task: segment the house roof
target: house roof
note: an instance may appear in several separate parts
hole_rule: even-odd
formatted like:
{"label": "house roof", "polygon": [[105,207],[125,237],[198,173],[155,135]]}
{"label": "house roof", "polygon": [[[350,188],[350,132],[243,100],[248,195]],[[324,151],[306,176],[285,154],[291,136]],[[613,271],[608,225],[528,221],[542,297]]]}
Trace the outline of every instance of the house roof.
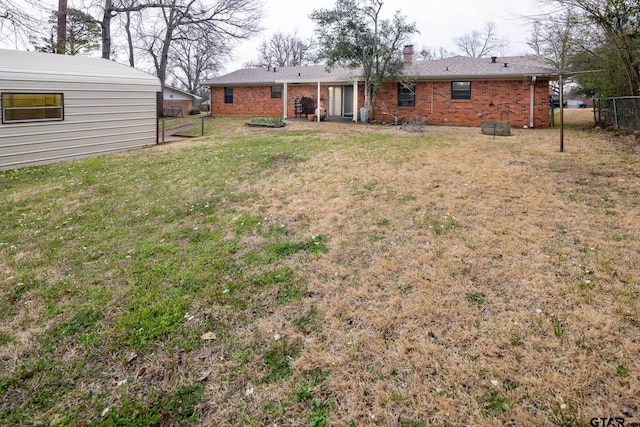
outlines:
{"label": "house roof", "polygon": [[88,82],[122,84],[136,84],[142,86],[153,86],[156,91],[160,89],[160,83],[157,77],[131,67],[100,58],[81,56],[62,55],[46,53],[21,51],[16,50],[0,49],[0,79],[32,81],[54,81],[66,83]]}
{"label": "house roof", "polygon": [[[521,79],[525,76],[541,76],[556,78],[560,71],[547,65],[537,58],[528,56],[500,57],[493,62],[492,58],[474,58],[459,56],[449,58],[433,60],[416,61],[405,67],[404,75],[419,80],[483,79]],[[360,70],[338,67],[328,70],[325,65],[286,67],[272,69],[260,68],[241,69],[225,75],[217,77],[202,84],[210,86],[219,86],[264,85],[286,83],[350,82],[358,79],[361,74]]]}
{"label": "house roof", "polygon": [[458,56],[438,60],[416,61],[405,68],[405,75],[420,78],[447,80],[452,78],[487,79],[520,79],[526,76],[542,76],[556,78],[560,71],[546,64],[536,57],[528,56],[497,57],[491,58],[474,58]]}
{"label": "house roof", "polygon": [[164,90],[167,92],[172,92],[186,96],[191,98],[194,100],[198,100],[203,98],[199,96],[171,86],[164,85]]}
{"label": "house roof", "polygon": [[330,70],[324,65],[313,65],[307,66],[261,68],[253,68],[241,69],[225,75],[217,77],[203,83],[203,85],[215,86],[234,85],[250,85],[261,84],[266,85],[287,82],[304,83],[308,82],[343,81],[353,81],[356,76],[360,74],[358,70],[339,67]]}

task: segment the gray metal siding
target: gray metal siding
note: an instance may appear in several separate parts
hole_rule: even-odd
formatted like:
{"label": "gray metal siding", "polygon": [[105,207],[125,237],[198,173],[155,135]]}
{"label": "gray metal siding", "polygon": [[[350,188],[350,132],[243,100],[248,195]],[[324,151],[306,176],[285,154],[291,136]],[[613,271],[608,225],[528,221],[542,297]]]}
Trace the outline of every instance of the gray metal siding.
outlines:
{"label": "gray metal siding", "polygon": [[[64,121],[0,124],[0,170],[47,163],[139,148],[156,144],[156,94],[160,89],[157,79],[132,68],[133,78],[107,82],[90,81],[96,77],[87,76],[86,80],[79,76],[74,83],[54,75],[47,81],[47,75],[42,73],[30,75],[22,73],[18,76],[0,68],[0,92],[55,92],[64,94]],[[112,64],[118,67],[125,67],[118,64]]]}

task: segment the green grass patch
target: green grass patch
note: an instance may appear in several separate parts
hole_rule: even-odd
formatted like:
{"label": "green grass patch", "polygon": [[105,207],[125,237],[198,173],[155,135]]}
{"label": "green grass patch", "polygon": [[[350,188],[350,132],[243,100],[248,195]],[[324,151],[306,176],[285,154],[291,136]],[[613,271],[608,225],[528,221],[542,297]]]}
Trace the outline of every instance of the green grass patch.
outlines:
{"label": "green grass patch", "polygon": [[448,233],[454,230],[458,227],[458,223],[456,219],[451,215],[447,213],[439,217],[425,216],[425,221],[426,225],[432,232],[434,236],[438,237]]}
{"label": "green grass patch", "polygon": [[47,331],[47,337],[51,340],[57,340],[77,334],[85,334],[95,330],[96,326],[104,317],[102,313],[89,308],[85,308],[79,310],[68,322],[64,322],[53,327]]}
{"label": "green grass patch", "polygon": [[478,305],[483,305],[488,304],[488,300],[487,296],[483,293],[478,292],[474,292],[472,293],[468,293],[466,294],[466,298],[471,304]]}
{"label": "green grass patch", "polygon": [[199,418],[196,406],[201,403],[204,390],[204,386],[199,384],[191,386],[180,386],[174,391],[162,397],[156,389],[151,391],[150,396],[153,400],[147,405],[142,405],[133,400],[126,399],[119,404],[105,408],[99,417],[99,424],[105,426],[145,426],[168,425],[196,425]]}
{"label": "green grass patch", "polygon": [[11,335],[1,332],[0,333],[0,346],[3,346],[13,341],[13,337]]}
{"label": "green grass patch", "polygon": [[491,416],[495,416],[508,410],[511,404],[510,400],[500,395],[500,392],[497,390],[490,390],[478,397],[478,402],[481,406],[482,410],[485,415]]}
{"label": "green grass patch", "polygon": [[329,248],[326,246],[327,238],[321,235],[316,236],[312,236],[309,240],[298,242],[279,242],[268,245],[266,249],[267,253],[273,260],[287,257],[299,252],[305,251],[312,254],[327,253]]}
{"label": "green grass patch", "polygon": [[116,328],[121,334],[120,342],[139,351],[150,346],[159,339],[169,339],[179,329],[183,322],[184,316],[188,309],[188,301],[184,298],[172,298],[160,297],[156,300],[149,300],[145,295],[130,302],[129,308],[125,312],[123,316],[119,317],[116,323]]}
{"label": "green grass patch", "polygon": [[301,331],[307,333],[314,331],[319,331],[321,328],[319,317],[319,311],[315,305],[308,310],[301,316],[293,321],[293,324]]}
{"label": "green grass patch", "polygon": [[280,381],[288,378],[293,374],[292,362],[300,356],[301,347],[291,342],[285,337],[271,343],[268,349],[263,352],[263,361],[268,373],[263,379],[264,382],[269,383]]}
{"label": "green grass patch", "polygon": [[[221,343],[233,338],[235,327],[241,330],[255,318],[280,306],[297,303],[306,294],[306,285],[287,260],[294,255],[299,259],[328,251],[326,236],[309,237],[283,226],[277,218],[265,223],[260,215],[252,213],[256,195],[238,190],[233,183],[271,173],[274,166],[297,163],[320,148],[318,132],[280,133],[268,141],[257,135],[234,137],[193,148],[167,152],[140,151],[1,173],[0,225],[5,231],[0,242],[0,256],[8,271],[21,272],[8,279],[0,292],[0,319],[9,320],[34,306],[41,307],[37,323],[23,326],[37,329],[35,342],[43,348],[26,356],[13,375],[1,375],[0,391],[6,396],[31,395],[23,402],[11,402],[0,411],[0,423],[32,424],[56,402],[72,402],[83,377],[99,378],[114,355],[124,361],[130,353],[137,353],[140,360],[158,352],[193,352],[205,345],[218,345],[218,341],[203,342],[201,335],[213,331]],[[99,420],[105,425],[153,425],[168,418],[189,423],[192,415],[184,400],[203,391],[184,389],[185,385],[177,381],[163,387],[166,392],[140,391],[120,386],[118,402],[113,407],[108,393],[97,393],[77,408],[68,407],[62,422],[74,423],[73,419],[88,419],[110,407]],[[300,352],[300,348],[283,340],[264,354],[269,382],[290,376],[292,358]],[[242,241],[246,237],[259,236],[261,244],[247,248]],[[300,322],[301,327],[315,328],[313,314]],[[0,347],[16,340],[9,334],[0,334]],[[199,117],[174,120],[173,124],[200,123]],[[226,126],[221,122],[205,120],[205,126]],[[61,350],[75,356],[62,363]]]}

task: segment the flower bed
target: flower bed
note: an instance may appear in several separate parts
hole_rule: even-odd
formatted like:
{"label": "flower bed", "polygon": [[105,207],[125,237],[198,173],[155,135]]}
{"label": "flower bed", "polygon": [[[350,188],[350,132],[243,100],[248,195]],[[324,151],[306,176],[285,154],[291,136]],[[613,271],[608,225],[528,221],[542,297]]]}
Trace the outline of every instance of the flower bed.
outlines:
{"label": "flower bed", "polygon": [[254,118],[245,122],[246,125],[252,127],[270,127],[275,128],[284,127],[285,123],[281,117],[276,118]]}

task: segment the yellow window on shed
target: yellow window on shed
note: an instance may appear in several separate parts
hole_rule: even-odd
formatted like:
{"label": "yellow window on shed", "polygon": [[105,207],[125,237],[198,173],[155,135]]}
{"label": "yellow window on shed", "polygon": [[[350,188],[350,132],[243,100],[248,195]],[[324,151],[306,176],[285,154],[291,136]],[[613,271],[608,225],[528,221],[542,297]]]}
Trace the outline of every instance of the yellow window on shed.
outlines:
{"label": "yellow window on shed", "polygon": [[59,93],[2,93],[2,123],[30,122],[31,121],[49,121],[64,120],[64,115],[63,94]]}

